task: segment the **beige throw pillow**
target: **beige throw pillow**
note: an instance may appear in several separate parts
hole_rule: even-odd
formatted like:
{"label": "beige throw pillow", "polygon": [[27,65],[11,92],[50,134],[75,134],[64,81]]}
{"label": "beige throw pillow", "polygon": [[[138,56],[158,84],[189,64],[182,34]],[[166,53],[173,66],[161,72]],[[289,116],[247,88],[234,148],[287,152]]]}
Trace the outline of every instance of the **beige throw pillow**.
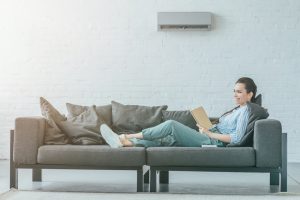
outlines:
{"label": "beige throw pillow", "polygon": [[47,100],[41,97],[40,102],[42,114],[46,119],[48,123],[46,130],[44,142],[46,144],[67,144],[69,140],[73,144],[83,144],[87,145],[96,144],[102,144],[104,143],[99,131],[101,123],[103,123],[99,118],[97,114],[94,106],[89,107],[86,111],[83,112],[79,115],[68,120],[64,115],[60,114],[58,110],[53,107]]}
{"label": "beige throw pillow", "polygon": [[61,121],[66,120],[65,116],[60,114],[47,100],[42,97],[40,97],[40,105],[42,116],[45,117],[46,121],[47,121],[45,129],[44,144],[65,144],[69,143],[68,137],[61,131],[61,129],[57,126],[56,121]]}
{"label": "beige throw pillow", "polygon": [[62,121],[59,125],[64,132],[68,135],[71,140],[73,144],[82,144],[86,145],[97,144],[104,144],[104,141],[100,133],[100,126],[103,122],[99,117],[96,112],[95,106],[91,106],[86,110],[79,115],[68,119],[69,120]]}

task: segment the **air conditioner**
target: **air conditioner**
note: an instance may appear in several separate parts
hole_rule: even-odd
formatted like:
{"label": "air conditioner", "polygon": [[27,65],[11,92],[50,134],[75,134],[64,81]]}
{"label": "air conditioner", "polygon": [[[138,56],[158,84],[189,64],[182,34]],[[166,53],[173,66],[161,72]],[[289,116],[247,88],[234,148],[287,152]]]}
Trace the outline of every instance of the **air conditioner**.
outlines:
{"label": "air conditioner", "polygon": [[171,29],[178,30],[211,30],[212,26],[212,13],[208,12],[158,12],[157,14],[158,26],[158,30],[173,30]]}

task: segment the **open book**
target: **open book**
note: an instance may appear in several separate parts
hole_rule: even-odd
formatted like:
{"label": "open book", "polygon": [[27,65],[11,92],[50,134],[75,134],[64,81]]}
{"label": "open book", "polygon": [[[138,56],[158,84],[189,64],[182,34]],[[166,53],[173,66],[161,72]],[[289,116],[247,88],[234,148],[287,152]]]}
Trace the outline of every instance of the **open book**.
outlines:
{"label": "open book", "polygon": [[190,111],[192,115],[197,123],[198,124],[203,127],[209,129],[213,127],[213,125],[209,119],[208,116],[205,111],[203,107],[200,107],[196,108]]}

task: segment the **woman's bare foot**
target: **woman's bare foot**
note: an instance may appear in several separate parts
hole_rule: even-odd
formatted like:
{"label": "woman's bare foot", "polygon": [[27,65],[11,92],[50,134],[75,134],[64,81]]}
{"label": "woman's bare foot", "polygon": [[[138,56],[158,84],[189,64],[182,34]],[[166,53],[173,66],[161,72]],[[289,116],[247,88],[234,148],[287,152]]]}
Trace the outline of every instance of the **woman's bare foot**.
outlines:
{"label": "woman's bare foot", "polygon": [[133,143],[129,140],[128,139],[126,134],[122,134],[119,136],[120,142],[121,142],[123,146],[130,147],[134,146],[133,145]]}

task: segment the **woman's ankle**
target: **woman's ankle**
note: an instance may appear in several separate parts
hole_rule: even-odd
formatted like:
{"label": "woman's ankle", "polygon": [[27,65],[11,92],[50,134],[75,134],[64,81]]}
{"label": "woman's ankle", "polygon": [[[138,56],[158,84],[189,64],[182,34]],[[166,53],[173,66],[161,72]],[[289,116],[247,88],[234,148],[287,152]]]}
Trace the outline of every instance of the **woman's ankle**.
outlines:
{"label": "woman's ankle", "polygon": [[129,135],[125,134],[121,134],[119,137],[121,142],[123,146],[128,147],[132,147],[133,145],[133,143],[126,137]]}
{"label": "woman's ankle", "polygon": [[142,132],[137,133],[127,134],[126,133],[126,138],[129,139],[133,139],[134,138],[139,139],[143,139],[143,137]]}

